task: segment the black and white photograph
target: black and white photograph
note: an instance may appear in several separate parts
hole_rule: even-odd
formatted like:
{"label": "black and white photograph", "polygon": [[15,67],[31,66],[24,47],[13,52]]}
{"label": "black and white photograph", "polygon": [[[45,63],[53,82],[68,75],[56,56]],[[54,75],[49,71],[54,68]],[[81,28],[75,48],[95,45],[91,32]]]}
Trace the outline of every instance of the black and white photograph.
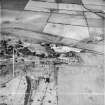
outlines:
{"label": "black and white photograph", "polygon": [[0,105],[105,105],[105,0],[0,0]]}

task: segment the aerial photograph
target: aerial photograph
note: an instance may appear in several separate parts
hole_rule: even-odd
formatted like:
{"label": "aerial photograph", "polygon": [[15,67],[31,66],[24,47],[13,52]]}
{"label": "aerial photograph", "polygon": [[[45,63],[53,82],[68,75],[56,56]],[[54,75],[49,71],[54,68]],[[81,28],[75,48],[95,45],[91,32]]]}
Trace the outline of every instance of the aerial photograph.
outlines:
{"label": "aerial photograph", "polygon": [[0,0],[0,105],[105,105],[105,0]]}

